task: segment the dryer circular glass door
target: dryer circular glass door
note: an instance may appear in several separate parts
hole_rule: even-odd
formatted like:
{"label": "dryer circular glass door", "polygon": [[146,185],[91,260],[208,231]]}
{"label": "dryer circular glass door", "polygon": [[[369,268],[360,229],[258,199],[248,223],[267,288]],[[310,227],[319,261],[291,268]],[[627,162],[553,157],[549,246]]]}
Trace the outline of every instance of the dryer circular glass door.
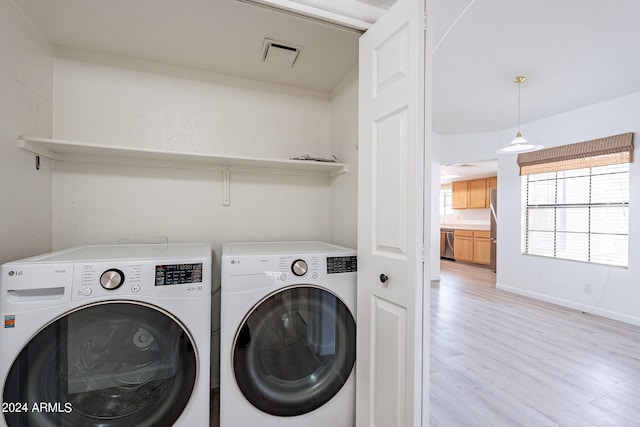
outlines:
{"label": "dryer circular glass door", "polygon": [[356,327],[352,314],[342,301],[331,292],[313,286],[296,286],[278,291],[258,303],[245,318],[236,334],[232,356],[234,373],[238,386],[246,398],[257,408],[269,414],[279,416],[295,416],[310,412],[324,405],[338,393],[349,377],[355,363]]}
{"label": "dryer circular glass door", "polygon": [[3,403],[25,404],[24,410],[4,414],[8,425],[69,426],[147,426],[170,425],[177,420],[188,402],[195,384],[198,366],[194,343],[183,325],[170,314],[152,305],[128,301],[108,301],[82,307],[53,321],[35,335],[21,351],[10,369],[3,391]]}

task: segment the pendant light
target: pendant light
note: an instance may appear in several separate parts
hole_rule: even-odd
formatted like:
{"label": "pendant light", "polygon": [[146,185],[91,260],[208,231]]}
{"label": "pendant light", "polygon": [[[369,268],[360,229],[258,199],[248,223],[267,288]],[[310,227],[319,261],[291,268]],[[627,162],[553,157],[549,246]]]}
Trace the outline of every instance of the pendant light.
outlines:
{"label": "pendant light", "polygon": [[527,80],[525,76],[516,76],[513,80],[518,86],[518,111],[517,132],[516,136],[509,145],[500,149],[496,150],[496,153],[503,154],[514,154],[533,151],[543,148],[543,145],[535,145],[529,144],[525,138],[522,135],[520,131],[520,85]]}

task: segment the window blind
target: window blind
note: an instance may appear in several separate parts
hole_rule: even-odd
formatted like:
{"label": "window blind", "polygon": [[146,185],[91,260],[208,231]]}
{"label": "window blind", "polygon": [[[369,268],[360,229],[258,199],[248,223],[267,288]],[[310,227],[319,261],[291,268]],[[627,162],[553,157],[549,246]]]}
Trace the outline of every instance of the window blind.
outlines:
{"label": "window blind", "polygon": [[593,167],[615,164],[629,163],[633,162],[633,132],[566,145],[525,153],[519,154],[517,160],[520,170],[520,175],[525,175]]}
{"label": "window blind", "polygon": [[629,163],[632,159],[633,146],[632,141],[633,134],[624,134],[611,137],[562,147],[534,156],[519,157],[518,162],[521,166],[523,207],[522,248],[523,253],[572,260],[628,267],[629,191]]}

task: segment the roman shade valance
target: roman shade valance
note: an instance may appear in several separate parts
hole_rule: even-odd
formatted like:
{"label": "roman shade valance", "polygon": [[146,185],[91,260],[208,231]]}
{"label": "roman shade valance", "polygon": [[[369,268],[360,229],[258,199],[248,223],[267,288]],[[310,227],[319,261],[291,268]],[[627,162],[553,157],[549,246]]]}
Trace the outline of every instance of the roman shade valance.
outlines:
{"label": "roman shade valance", "polygon": [[525,153],[519,154],[517,160],[520,170],[520,175],[526,175],[558,171],[593,167],[624,163],[629,163],[633,161],[633,132],[607,137]]}

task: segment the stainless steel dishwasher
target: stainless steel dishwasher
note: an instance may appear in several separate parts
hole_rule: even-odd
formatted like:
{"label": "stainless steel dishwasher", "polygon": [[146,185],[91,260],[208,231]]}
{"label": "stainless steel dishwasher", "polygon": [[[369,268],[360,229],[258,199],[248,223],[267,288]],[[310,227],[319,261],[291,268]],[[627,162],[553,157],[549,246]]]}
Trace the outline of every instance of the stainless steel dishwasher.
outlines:
{"label": "stainless steel dishwasher", "polygon": [[441,229],[441,241],[440,246],[441,252],[440,256],[445,259],[449,259],[454,260],[454,233],[453,229]]}

